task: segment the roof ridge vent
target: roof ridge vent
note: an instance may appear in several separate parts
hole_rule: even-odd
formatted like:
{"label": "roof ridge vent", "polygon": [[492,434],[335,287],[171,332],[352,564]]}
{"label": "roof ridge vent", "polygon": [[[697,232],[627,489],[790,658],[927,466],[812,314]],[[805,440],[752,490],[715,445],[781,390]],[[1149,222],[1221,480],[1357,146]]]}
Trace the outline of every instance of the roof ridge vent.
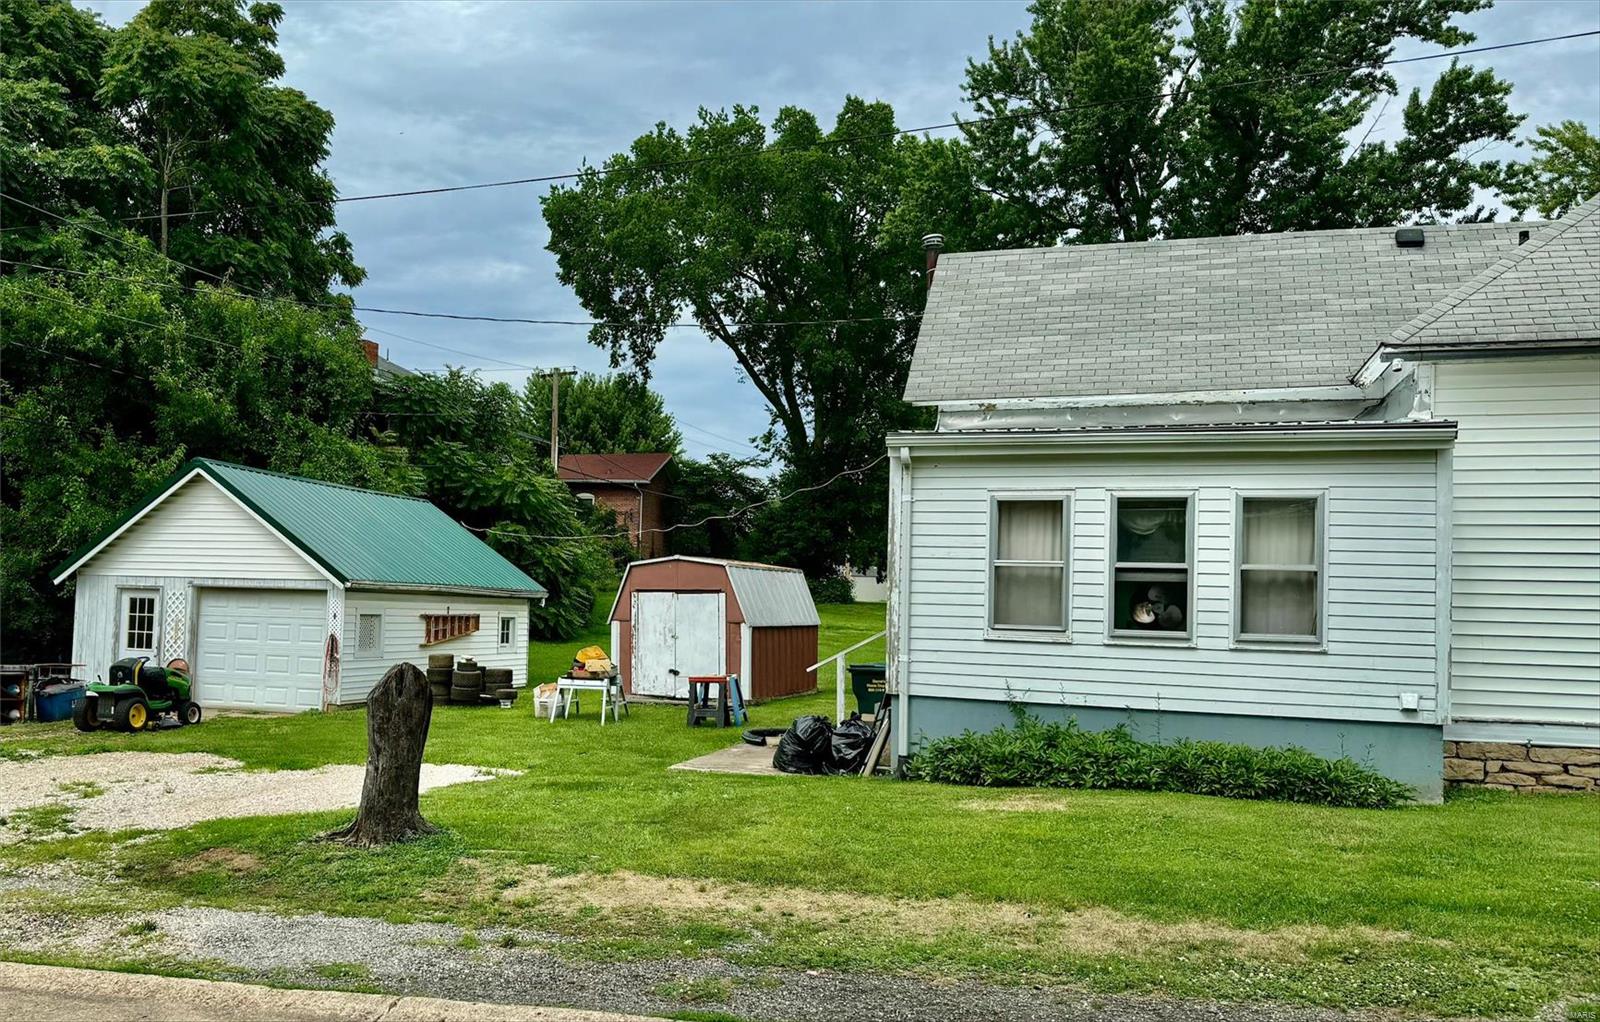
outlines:
{"label": "roof ridge vent", "polygon": [[1395,246],[1402,248],[1419,248],[1425,246],[1425,236],[1423,228],[1419,226],[1410,226],[1397,228],[1394,234]]}

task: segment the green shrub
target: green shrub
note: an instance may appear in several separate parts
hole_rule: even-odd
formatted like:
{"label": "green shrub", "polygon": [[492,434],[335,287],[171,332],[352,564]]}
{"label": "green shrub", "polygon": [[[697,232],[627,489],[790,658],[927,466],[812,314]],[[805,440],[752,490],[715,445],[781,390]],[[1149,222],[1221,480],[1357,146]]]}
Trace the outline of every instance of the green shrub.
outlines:
{"label": "green shrub", "polygon": [[808,576],[807,580],[814,602],[821,604],[850,604],[854,602],[853,589],[850,578],[842,574],[831,574],[818,577]]}
{"label": "green shrub", "polygon": [[1014,705],[1015,725],[986,733],[968,732],[929,743],[908,762],[908,775],[918,780],[992,787],[1111,788],[1162,791],[1350,807],[1385,808],[1403,804],[1411,799],[1410,788],[1346,757],[1328,760],[1296,747],[1256,748],[1239,744],[1182,739],[1164,744],[1139,741],[1123,724],[1105,731],[1085,731],[1070,717],[1065,723],[1045,722]]}

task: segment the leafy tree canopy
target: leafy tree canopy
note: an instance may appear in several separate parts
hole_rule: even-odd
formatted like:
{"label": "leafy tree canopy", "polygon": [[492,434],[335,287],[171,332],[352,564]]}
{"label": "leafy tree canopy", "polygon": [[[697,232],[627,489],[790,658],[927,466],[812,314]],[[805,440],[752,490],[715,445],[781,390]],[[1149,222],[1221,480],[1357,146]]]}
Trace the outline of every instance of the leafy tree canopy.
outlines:
{"label": "leafy tree canopy", "polygon": [[1510,167],[1505,198],[1508,205],[1522,213],[1533,208],[1546,218],[1560,217],[1575,206],[1600,193],[1600,140],[1580,121],[1568,120],[1557,124],[1541,126],[1530,144],[1536,154],[1530,161]]}
{"label": "leafy tree canopy", "polygon": [[1011,41],[990,42],[987,59],[969,62],[964,92],[981,118],[962,129],[973,153],[974,182],[999,209],[984,214],[996,229],[993,245],[1018,246],[1338,228],[1480,216],[1473,196],[1500,181],[1501,167],[1471,154],[1489,143],[1509,140],[1521,119],[1506,108],[1510,86],[1491,73],[1451,63],[1426,96],[1414,90],[1401,111],[1402,137],[1393,144],[1349,137],[1386,110],[1397,83],[1382,66],[1401,40],[1414,39],[1454,48],[1474,39],[1451,23],[1454,16],[1484,8],[1491,0],[1246,0],[1240,5],[1221,0],[1034,0],[1032,27]]}
{"label": "leafy tree canopy", "polygon": [[436,505],[482,538],[550,591],[548,602],[531,611],[535,634],[554,638],[570,636],[585,626],[598,589],[615,580],[608,542],[587,538],[616,528],[609,516],[581,508],[566,486],[549,474],[526,402],[506,383],[487,384],[460,369],[441,376],[417,375],[390,379],[380,390],[374,420],[380,442],[401,447],[420,472],[422,488]]}
{"label": "leafy tree canopy", "polygon": [[62,0],[0,0],[0,27],[7,44],[0,62],[0,96],[7,110],[0,146],[6,167],[6,190],[20,200],[0,204],[8,228],[34,227],[7,238],[11,258],[29,262],[62,221],[36,210],[126,224],[175,259],[202,270],[185,282],[224,278],[250,292],[269,291],[321,302],[335,283],[357,284],[364,276],[343,233],[332,232],[334,185],[320,166],[329,149],[333,117],[299,91],[275,84],[285,69],[275,47],[282,8],[273,2],[245,5],[237,0],[154,0],[117,30]]}
{"label": "leafy tree canopy", "polygon": [[[552,190],[542,204],[561,278],[602,325],[591,329],[591,340],[645,376],[672,320],[691,315],[708,337],[731,350],[744,376],[766,401],[773,425],[760,443],[784,464],[784,489],[813,484],[881,457],[885,432],[921,421],[900,399],[924,294],[917,234],[894,215],[906,184],[929,143],[896,135],[890,106],[849,98],[829,132],[808,111],[786,106],[768,127],[753,108],[704,111],[685,132],[661,124],[577,184]],[[828,571],[849,559],[877,562],[884,544],[886,484],[883,471],[784,503],[807,541],[793,546],[790,562],[814,571]]]}
{"label": "leafy tree canopy", "polygon": [[0,276],[0,327],[4,333],[0,455],[7,466],[0,489],[3,580],[0,644],[19,659],[57,658],[70,642],[70,604],[50,581],[50,569],[116,519],[187,457],[202,455],[328,480],[415,493],[416,478],[393,453],[361,440],[372,382],[355,327],[343,313],[250,300],[222,288],[185,289],[155,253],[113,261],[72,231],[52,234],[46,260],[87,276],[35,273]]}
{"label": "leafy tree canopy", "polygon": [[668,537],[673,554],[730,558],[767,559],[773,552],[755,549],[749,540],[759,511],[743,514],[732,513],[770,499],[773,493],[771,483],[750,473],[758,465],[754,459],[742,459],[723,453],[714,453],[704,460],[680,459],[673,464],[670,488],[676,499],[667,501],[668,512],[675,527]]}
{"label": "leafy tree canopy", "polygon": [[[659,395],[640,377],[622,373],[602,375],[586,373],[562,380],[560,387],[559,442],[563,453],[681,453],[682,437]],[[551,386],[548,378],[530,377],[524,391],[534,431],[547,436],[551,420]]]}

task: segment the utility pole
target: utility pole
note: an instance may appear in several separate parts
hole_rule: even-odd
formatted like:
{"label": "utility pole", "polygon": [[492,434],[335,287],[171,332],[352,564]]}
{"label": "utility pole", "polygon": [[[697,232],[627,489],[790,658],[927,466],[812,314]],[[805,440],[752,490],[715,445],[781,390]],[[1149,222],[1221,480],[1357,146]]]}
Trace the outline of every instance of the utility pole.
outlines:
{"label": "utility pole", "polygon": [[547,372],[551,382],[550,458],[553,472],[559,475],[559,391],[562,378],[576,376],[576,370],[565,370],[555,369]]}

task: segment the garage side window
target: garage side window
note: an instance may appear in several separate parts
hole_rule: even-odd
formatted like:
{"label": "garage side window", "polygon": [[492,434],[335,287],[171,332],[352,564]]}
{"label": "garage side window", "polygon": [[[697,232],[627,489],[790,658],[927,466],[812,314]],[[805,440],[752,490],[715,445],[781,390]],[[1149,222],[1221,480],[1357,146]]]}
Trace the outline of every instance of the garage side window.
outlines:
{"label": "garage side window", "polygon": [[382,649],[382,614],[360,614],[358,618],[357,631],[357,653],[361,655],[378,655]]}
{"label": "garage side window", "polygon": [[1322,505],[1320,497],[1242,497],[1239,506],[1239,535],[1236,591],[1238,600],[1237,637],[1242,640],[1317,642],[1321,635]]}
{"label": "garage side window", "polygon": [[124,651],[130,653],[153,653],[155,649],[157,599],[155,593],[128,593],[125,598]]}
{"label": "garage side window", "polygon": [[1067,625],[1067,498],[994,497],[991,510],[990,589],[989,621],[991,628],[1065,632]]}
{"label": "garage side window", "polygon": [[515,644],[516,617],[512,616],[502,616],[499,620],[499,646],[504,647],[509,647]]}

